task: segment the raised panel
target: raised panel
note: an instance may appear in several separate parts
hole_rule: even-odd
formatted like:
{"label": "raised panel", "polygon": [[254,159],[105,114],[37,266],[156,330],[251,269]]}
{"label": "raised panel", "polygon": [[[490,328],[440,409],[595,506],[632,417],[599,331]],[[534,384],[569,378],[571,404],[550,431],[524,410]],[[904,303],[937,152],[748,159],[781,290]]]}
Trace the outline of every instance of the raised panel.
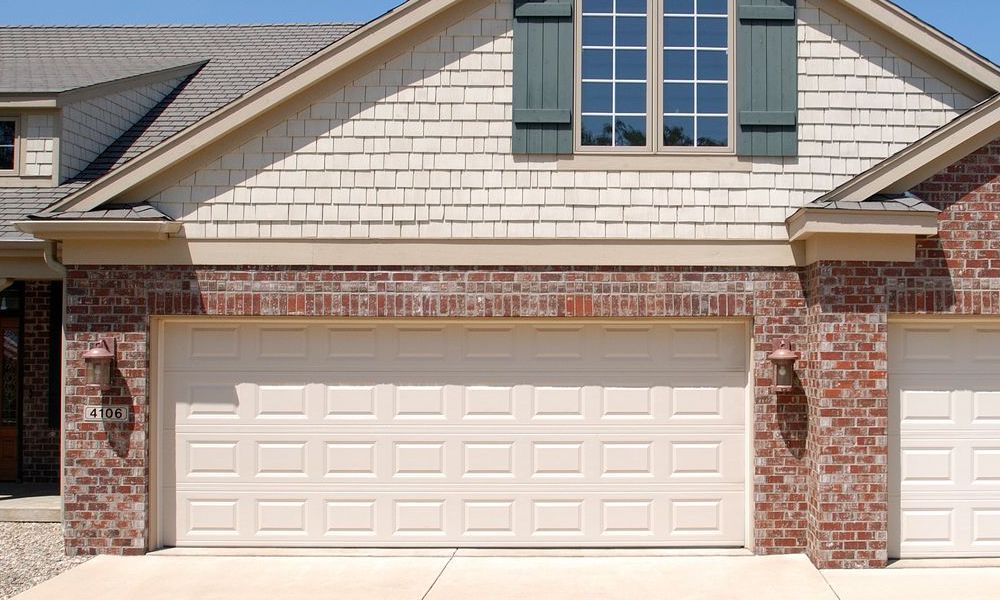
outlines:
{"label": "raised panel", "polygon": [[464,447],[464,466],[463,475],[467,477],[486,476],[497,477],[501,476],[508,477],[514,477],[514,444],[510,442],[497,442],[493,443],[481,442],[465,442]]}
{"label": "raised panel", "polygon": [[257,532],[267,534],[306,534],[306,500],[262,500],[257,502]]}
{"label": "raised panel", "polygon": [[259,356],[263,359],[288,359],[292,358],[305,359],[307,355],[307,331],[303,326],[294,328],[264,328],[260,330],[259,341],[260,352]]}
{"label": "raised panel", "polygon": [[720,329],[716,327],[707,328],[697,327],[676,327],[673,331],[672,358],[680,360],[717,360],[721,358],[721,349]]}
{"label": "raised panel", "polygon": [[583,475],[583,444],[578,442],[567,442],[563,443],[534,443],[533,448],[533,475],[538,476],[546,476],[579,477]]}
{"label": "raised panel", "polygon": [[261,385],[258,389],[258,417],[272,419],[305,419],[307,415],[306,387],[302,385],[291,385],[283,386]]}
{"label": "raised panel", "polygon": [[190,384],[188,387],[187,414],[182,416],[192,420],[223,419],[239,419],[238,412],[240,401],[237,391],[237,387],[231,384]]}
{"label": "raised panel", "polygon": [[978,361],[1000,361],[1000,329],[976,328],[973,333],[971,346],[972,358]]}
{"label": "raised panel", "polygon": [[192,477],[239,477],[237,442],[189,442],[187,446],[188,450],[188,475]]}
{"label": "raised panel", "polygon": [[618,476],[652,476],[652,442],[607,442],[602,444],[602,475],[611,477]]}
{"label": "raised panel", "polygon": [[418,418],[423,419],[432,418],[437,419],[444,418],[445,414],[444,387],[440,386],[400,386],[396,388],[395,403],[395,413],[397,418],[409,419]]}
{"label": "raised panel", "polygon": [[582,387],[536,387],[534,391],[534,417],[551,418],[583,417],[583,408]]}
{"label": "raised panel", "polygon": [[954,482],[954,451],[950,448],[901,448],[901,472],[903,485],[913,482]]}
{"label": "raised panel", "polygon": [[[972,477],[973,484],[978,483],[990,483],[1000,481],[1000,448],[974,448],[972,452],[973,456]],[[997,498],[997,505],[1000,506],[1000,498]]]}
{"label": "raised panel", "polygon": [[672,417],[683,419],[722,419],[722,402],[719,388],[692,388],[680,387],[673,389],[672,400]]}
{"label": "raised panel", "polygon": [[327,412],[328,416],[339,419],[372,419],[376,418],[375,386],[329,386],[327,390]]}
{"label": "raised panel", "polygon": [[603,345],[601,354],[603,358],[617,360],[623,359],[641,361],[647,361],[652,359],[653,332],[652,328],[645,327],[641,328],[628,328],[604,327]]}
{"label": "raised panel", "polygon": [[900,413],[904,426],[909,422],[932,421],[954,421],[954,410],[952,393],[948,391],[909,391],[905,390],[900,393]]}
{"label": "raised panel", "polygon": [[376,502],[373,498],[363,500],[338,500],[326,502],[326,534],[334,536],[373,536],[376,532]]}
{"label": "raised panel", "polygon": [[335,359],[376,359],[376,333],[374,328],[339,328],[329,330],[328,340],[329,344],[329,357]]}
{"label": "raised panel", "polygon": [[[1000,428],[1000,391],[978,391],[973,393],[973,419],[976,424],[986,424]],[[1000,377],[1000,372],[996,374]],[[1000,381],[997,386],[1000,387]]]}
{"label": "raised panel", "polygon": [[510,360],[514,358],[514,343],[515,337],[513,328],[468,328],[465,333],[464,355],[466,359],[480,360],[485,359],[503,359]]}
{"label": "raised panel", "polygon": [[671,476],[681,476],[722,477],[722,442],[671,442]]}
{"label": "raised panel", "polygon": [[394,504],[395,528],[396,533],[417,533],[425,535],[432,534],[444,534],[444,514],[445,500],[397,500]]}
{"label": "raised panel", "polygon": [[514,418],[513,391],[512,387],[468,386],[464,388],[464,417],[473,419],[490,418]]}
{"label": "raised panel", "polygon": [[647,500],[635,501],[613,500],[602,501],[602,532],[616,534],[653,535],[653,500]]}
{"label": "raised panel", "polygon": [[484,533],[495,534],[514,534],[514,500],[467,500],[463,502],[464,512],[464,532],[468,534]]}
{"label": "raised panel", "polygon": [[188,513],[187,518],[189,533],[213,533],[217,534],[230,533],[238,533],[238,501],[234,499],[192,499],[187,502]]}
{"label": "raised panel", "polygon": [[953,333],[951,328],[933,329],[924,329],[913,328],[905,330],[903,338],[903,358],[912,361],[951,361],[953,357]]}
{"label": "raised panel", "polygon": [[[983,543],[996,544],[1000,543],[1000,507],[992,509],[978,510],[972,510],[972,539],[974,543]],[[996,504],[1000,505],[1000,501]]]}
{"label": "raised panel", "polygon": [[447,353],[447,340],[444,329],[437,328],[433,329],[416,328],[418,329],[399,328],[397,332],[397,358],[404,359],[444,359]]}
{"label": "raised panel", "polygon": [[443,442],[413,443],[396,443],[394,447],[395,451],[395,472],[396,476],[413,477],[443,477],[445,456],[444,451],[445,446]]}
{"label": "raised panel", "polygon": [[583,332],[582,328],[536,328],[534,334],[534,348],[533,357],[539,359],[561,359],[566,360],[579,359],[583,357],[581,350],[584,346]]}
{"label": "raised panel", "polygon": [[583,510],[584,502],[580,500],[559,500],[555,501],[539,500],[533,502],[532,508],[533,520],[533,533],[538,534],[583,534]]}
{"label": "raised panel", "polygon": [[676,534],[705,533],[721,533],[723,526],[722,500],[707,499],[705,500],[674,500],[671,504],[671,532]]}
{"label": "raised panel", "polygon": [[603,409],[602,414],[604,418],[613,419],[627,418],[632,419],[639,418],[648,419],[653,417],[652,406],[652,390],[648,387],[636,387],[632,388],[620,387],[605,387],[603,391]]}
{"label": "raised panel", "polygon": [[903,508],[901,516],[901,527],[900,532],[902,544],[909,544],[920,543],[951,544],[954,540],[954,511],[950,509],[909,509]]}
{"label": "raised panel", "polygon": [[337,477],[376,477],[376,442],[331,442],[327,443],[326,458],[327,463],[326,472],[328,476]]}
{"label": "raised panel", "polygon": [[190,331],[190,349],[187,357],[194,359],[231,359],[239,357],[240,347],[240,340],[239,329],[235,327],[193,327]]}
{"label": "raised panel", "polygon": [[295,477],[307,477],[307,462],[306,444],[301,442],[262,442],[257,444],[257,475]]}

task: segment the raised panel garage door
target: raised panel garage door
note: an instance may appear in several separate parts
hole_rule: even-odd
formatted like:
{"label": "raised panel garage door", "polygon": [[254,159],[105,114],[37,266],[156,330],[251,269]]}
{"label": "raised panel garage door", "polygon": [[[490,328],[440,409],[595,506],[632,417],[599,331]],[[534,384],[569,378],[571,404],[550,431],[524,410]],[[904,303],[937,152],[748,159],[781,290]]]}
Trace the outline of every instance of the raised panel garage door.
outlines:
{"label": "raised panel garage door", "polygon": [[158,375],[160,540],[164,546],[737,546],[745,545],[746,414],[748,375],[748,333],[746,324],[692,321],[665,323],[451,323],[241,322],[193,321],[161,324]]}
{"label": "raised panel garage door", "polygon": [[936,322],[908,322],[889,325],[890,438],[890,556],[903,558],[1000,556],[1000,320],[976,322],[940,320]]}

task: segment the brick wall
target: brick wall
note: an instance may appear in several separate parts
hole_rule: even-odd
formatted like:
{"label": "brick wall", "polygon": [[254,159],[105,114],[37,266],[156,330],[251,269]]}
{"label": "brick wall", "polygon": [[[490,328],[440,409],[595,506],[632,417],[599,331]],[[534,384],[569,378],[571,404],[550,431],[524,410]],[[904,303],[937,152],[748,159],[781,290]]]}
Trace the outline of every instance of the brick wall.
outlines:
{"label": "brick wall", "polygon": [[603,162],[588,169],[568,169],[552,157],[516,157],[511,154],[512,1],[497,0],[384,63],[369,73],[268,130],[257,133],[241,147],[221,154],[150,199],[157,208],[185,223],[185,234],[192,238],[448,238],[733,239],[786,240],[785,220],[793,211],[963,113],[974,101],[819,8],[819,3],[799,2],[799,153],[795,158],[752,160],[749,166],[703,166],[698,171],[607,170]]}
{"label": "brick wall", "polygon": [[[753,518],[761,553],[792,552],[804,549],[806,520],[804,452],[805,412],[802,398],[778,403],[770,389],[771,368],[764,360],[775,336],[801,336],[803,323],[801,282],[795,270],[740,271],[735,269],[500,269],[492,270],[363,268],[339,271],[287,268],[88,267],[71,269],[68,277],[65,518],[68,549],[72,553],[106,552],[136,554],[144,552],[148,514],[148,395],[148,315],[424,317],[652,317],[676,316],[753,317],[755,342],[754,497],[758,508]],[[126,426],[80,423],[81,405],[97,399],[83,383],[84,367],[79,356],[109,331],[119,337],[119,378],[104,402],[132,404],[136,410],[136,421]]]}
{"label": "brick wall", "polygon": [[50,364],[50,282],[29,281],[25,283],[22,351],[23,371],[22,400],[21,481],[32,483],[46,483],[55,482],[59,480],[60,445],[58,425],[52,427],[49,422]]}

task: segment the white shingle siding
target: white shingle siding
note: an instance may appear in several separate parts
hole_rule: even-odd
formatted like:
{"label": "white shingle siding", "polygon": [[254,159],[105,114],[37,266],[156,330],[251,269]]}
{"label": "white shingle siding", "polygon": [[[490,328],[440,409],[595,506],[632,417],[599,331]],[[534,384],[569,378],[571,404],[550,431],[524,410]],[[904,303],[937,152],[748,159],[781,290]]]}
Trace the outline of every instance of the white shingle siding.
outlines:
{"label": "white shingle siding", "polygon": [[128,130],[180,84],[182,78],[151,84],[67,105],[62,111],[62,129],[60,143],[61,162],[60,171],[61,180],[65,180],[76,175],[88,166],[113,142]]}
{"label": "white shingle siding", "polygon": [[54,115],[42,114],[29,114],[22,119],[22,127],[21,140],[25,146],[23,156],[24,163],[20,170],[22,176],[31,177],[49,177],[53,175],[56,119]]}
{"label": "white shingle siding", "polygon": [[760,159],[749,172],[558,172],[555,160],[515,158],[510,152],[511,80],[511,0],[502,0],[459,23],[214,162],[150,200],[163,211],[185,222],[188,237],[480,238],[785,239],[784,219],[797,208],[958,116],[973,101],[812,6],[800,2],[800,156],[794,159]]}

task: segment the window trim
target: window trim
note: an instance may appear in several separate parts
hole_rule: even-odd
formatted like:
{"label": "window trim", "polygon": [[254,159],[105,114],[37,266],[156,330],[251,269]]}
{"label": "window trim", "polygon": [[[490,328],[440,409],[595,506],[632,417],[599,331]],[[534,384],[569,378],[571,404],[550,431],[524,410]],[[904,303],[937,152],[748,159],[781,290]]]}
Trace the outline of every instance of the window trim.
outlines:
{"label": "window trim", "polygon": [[23,145],[21,142],[21,119],[20,115],[12,115],[0,114],[0,121],[5,122],[14,122],[13,149],[13,169],[4,169],[0,168],[0,176],[19,176],[21,165],[23,162],[21,154]]}
{"label": "window trim", "polygon": [[708,155],[735,156],[737,127],[735,82],[737,20],[736,16],[737,0],[728,0],[728,121],[729,137],[727,146],[667,146],[663,144],[662,135],[664,118],[662,102],[663,74],[663,0],[647,0],[647,121],[647,146],[584,146],[581,140],[582,124],[582,38],[583,0],[574,0],[574,59],[573,132],[574,154],[616,156],[629,155],[684,156],[703,156]]}

